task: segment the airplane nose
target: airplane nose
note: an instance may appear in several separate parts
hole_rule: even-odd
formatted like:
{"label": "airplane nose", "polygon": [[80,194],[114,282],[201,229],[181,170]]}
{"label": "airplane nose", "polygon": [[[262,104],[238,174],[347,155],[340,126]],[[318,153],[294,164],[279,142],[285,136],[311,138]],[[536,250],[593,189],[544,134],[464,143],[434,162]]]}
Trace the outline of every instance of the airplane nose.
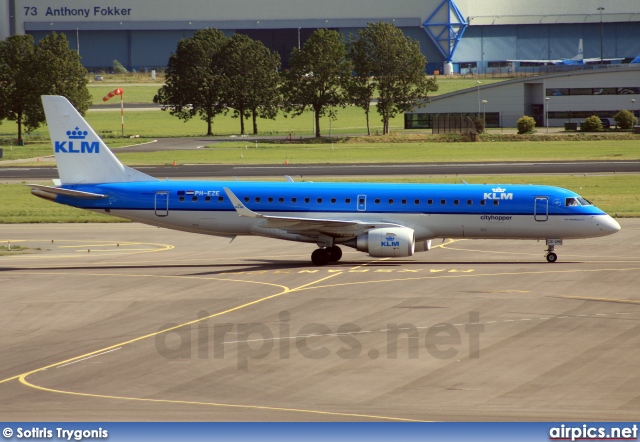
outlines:
{"label": "airplane nose", "polygon": [[621,230],[620,224],[614,219],[608,215],[602,218],[599,223],[601,230],[607,233],[607,234],[611,234],[616,233]]}

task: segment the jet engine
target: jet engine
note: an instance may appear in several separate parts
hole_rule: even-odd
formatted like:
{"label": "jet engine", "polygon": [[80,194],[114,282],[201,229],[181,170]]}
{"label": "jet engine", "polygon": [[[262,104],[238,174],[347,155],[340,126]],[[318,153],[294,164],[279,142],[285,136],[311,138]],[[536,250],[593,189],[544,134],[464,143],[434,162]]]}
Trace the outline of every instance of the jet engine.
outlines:
{"label": "jet engine", "polygon": [[361,252],[366,252],[373,257],[406,257],[414,255],[415,245],[415,237],[413,229],[402,227],[392,227],[388,228],[379,228],[371,230],[367,233],[349,241],[343,245],[354,247]]}

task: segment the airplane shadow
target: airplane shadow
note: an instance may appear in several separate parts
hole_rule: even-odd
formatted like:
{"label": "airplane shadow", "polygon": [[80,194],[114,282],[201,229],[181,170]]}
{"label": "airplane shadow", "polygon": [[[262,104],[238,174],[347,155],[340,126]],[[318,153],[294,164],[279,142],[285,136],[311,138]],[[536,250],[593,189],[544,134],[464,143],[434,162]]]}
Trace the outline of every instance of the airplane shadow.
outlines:
{"label": "airplane shadow", "polygon": [[509,267],[526,265],[547,266],[549,270],[564,265],[582,263],[578,261],[567,261],[557,262],[552,266],[544,261],[504,261],[482,262],[452,261],[421,261],[385,262],[357,261],[340,262],[320,267],[314,266],[307,262],[263,260],[257,260],[252,263],[242,262],[219,264],[197,264],[191,265],[187,264],[127,265],[86,265],[43,267],[0,267],[0,272],[23,271],[53,271],[58,270],[62,271],[77,270],[121,270],[144,269],[162,270],[175,269],[202,270],[182,274],[185,276],[206,276],[249,272],[318,270],[329,269],[334,271],[339,270],[356,273],[369,269],[381,269],[398,268],[404,265],[410,265],[412,269],[417,266],[431,267],[436,266],[442,266],[458,268],[462,266],[488,267],[493,266]]}

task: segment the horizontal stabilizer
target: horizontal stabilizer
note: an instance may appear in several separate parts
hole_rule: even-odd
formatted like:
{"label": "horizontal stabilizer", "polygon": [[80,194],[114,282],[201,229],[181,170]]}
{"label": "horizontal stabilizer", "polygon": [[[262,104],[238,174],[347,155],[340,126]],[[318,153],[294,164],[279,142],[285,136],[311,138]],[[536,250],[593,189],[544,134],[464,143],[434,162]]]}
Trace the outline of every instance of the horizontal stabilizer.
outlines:
{"label": "horizontal stabilizer", "polygon": [[[98,199],[107,198],[107,195],[98,194],[87,192],[73,190],[57,187],[43,186],[45,185],[28,184],[28,186],[32,188],[32,192],[37,196],[42,196],[46,198],[47,196],[40,193],[41,192],[45,192],[49,194],[56,195],[62,195],[85,199]],[[38,191],[40,192],[33,192]]]}

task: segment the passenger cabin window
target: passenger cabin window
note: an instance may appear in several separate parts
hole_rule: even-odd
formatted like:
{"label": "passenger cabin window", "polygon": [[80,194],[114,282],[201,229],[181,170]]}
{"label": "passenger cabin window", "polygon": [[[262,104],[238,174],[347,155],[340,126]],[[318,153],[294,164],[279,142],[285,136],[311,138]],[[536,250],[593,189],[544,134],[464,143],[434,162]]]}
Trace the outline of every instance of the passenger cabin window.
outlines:
{"label": "passenger cabin window", "polygon": [[420,203],[420,200],[418,199],[417,199],[413,202],[417,205],[421,204]]}
{"label": "passenger cabin window", "polygon": [[395,202],[394,201],[393,199],[389,199],[388,202],[389,205],[391,205]]}
{"label": "passenger cabin window", "polygon": [[272,203],[273,202],[273,198],[271,197],[269,197],[268,200],[269,203]]}
{"label": "passenger cabin window", "polygon": [[185,200],[184,196],[180,196],[179,199],[179,201],[183,202]]}
{"label": "passenger cabin window", "polygon": [[317,198],[317,202],[318,204],[322,203],[323,199],[322,201],[322,198]]}
{"label": "passenger cabin window", "polygon": [[212,199],[211,198],[210,196],[206,196],[205,199],[206,202],[208,202]]}
{"label": "passenger cabin window", "polygon": [[482,206],[486,205],[486,201],[484,200],[480,200],[480,205]]}
{"label": "passenger cabin window", "polygon": [[441,205],[445,205],[446,204],[446,200],[444,199],[441,200]]}
{"label": "passenger cabin window", "polygon": [[261,199],[260,197],[255,197],[255,202],[258,203],[262,200]]}
{"label": "passenger cabin window", "polygon": [[433,204],[433,200],[429,199],[427,202],[428,205],[432,205]]}
{"label": "passenger cabin window", "polygon": [[335,204],[337,200],[335,199],[337,198],[331,198],[331,203],[334,204]]}
{"label": "passenger cabin window", "polygon": [[196,202],[198,199],[198,197],[197,196],[193,196],[192,199],[192,201]]}
{"label": "passenger cabin window", "polygon": [[467,200],[467,205],[471,206],[473,204],[472,200]]}
{"label": "passenger cabin window", "polygon": [[459,200],[455,199],[457,200],[454,200],[454,205],[459,205]]}
{"label": "passenger cabin window", "polygon": [[380,202],[380,199],[375,199],[375,204],[380,204],[381,200]]}
{"label": "passenger cabin window", "polygon": [[250,198],[248,197],[244,197],[244,202],[248,203],[250,200]]}
{"label": "passenger cabin window", "polygon": [[304,202],[307,203],[311,202],[310,201],[310,198],[306,197],[308,198],[304,198]]}
{"label": "passenger cabin window", "polygon": [[350,198],[346,198],[345,201],[346,204],[350,204],[351,200]]}
{"label": "passenger cabin window", "polygon": [[284,203],[284,198],[280,197],[278,201],[280,202],[278,203]]}
{"label": "passenger cabin window", "polygon": [[218,198],[218,202],[223,202],[224,200],[225,199],[221,196],[219,197]]}
{"label": "passenger cabin window", "polygon": [[497,200],[493,200],[493,205],[495,206],[499,205],[499,201]]}
{"label": "passenger cabin window", "polygon": [[406,201],[408,200],[404,199],[400,202],[404,205],[408,202]]}
{"label": "passenger cabin window", "polygon": [[297,202],[297,198],[296,197],[292,197],[291,200],[292,203],[296,203]]}

